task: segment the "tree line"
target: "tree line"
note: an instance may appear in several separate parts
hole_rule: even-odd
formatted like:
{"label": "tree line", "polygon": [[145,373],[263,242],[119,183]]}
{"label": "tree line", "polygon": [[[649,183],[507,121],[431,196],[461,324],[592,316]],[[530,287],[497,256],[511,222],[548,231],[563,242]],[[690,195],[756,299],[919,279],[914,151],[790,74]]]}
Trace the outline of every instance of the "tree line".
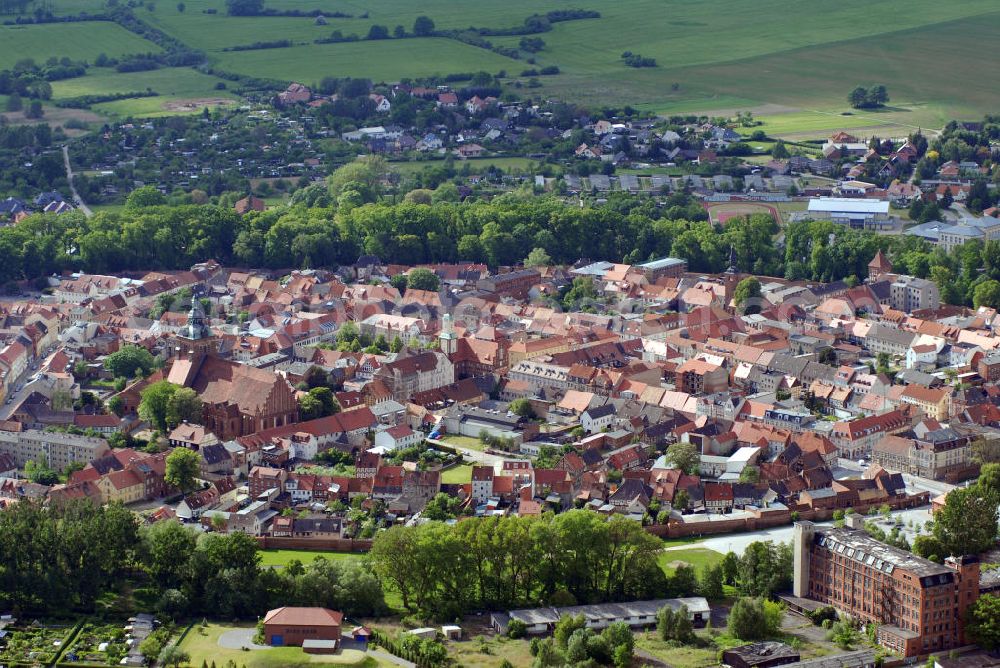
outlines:
{"label": "tree line", "polygon": [[381,579],[384,587],[397,592],[406,611],[441,620],[453,620],[474,609],[502,610],[543,605],[557,606],[702,595],[712,600],[722,598],[725,584],[735,586],[742,595],[767,597],[791,585],[791,546],[754,542],[741,557],[729,552],[720,564],[708,567],[700,574],[683,565],[667,576],[657,561],[663,543],[643,529],[639,523],[618,515],[608,518],[580,509],[555,515],[469,518],[452,525],[432,521],[418,526],[396,526],[377,534],[369,556],[373,570]]}
{"label": "tree line", "polygon": [[[669,255],[686,259],[692,272],[725,272],[732,249],[738,271],[812,281],[858,280],[867,276],[867,264],[878,249],[886,250],[898,271],[935,281],[946,303],[1000,306],[1000,242],[971,241],[948,253],[915,236],[885,237],[825,221],[788,223],[784,228],[783,248],[773,242],[779,228],[771,216],[759,215],[730,220],[724,228],[706,221],[704,211],[686,192],[674,193],[659,206],[653,199],[621,194],[598,206],[569,207],[560,199],[520,190],[487,201],[461,201],[458,190],[448,182],[433,191],[413,190],[400,200],[386,190],[387,170],[381,159],[367,159],[341,167],[326,184],[313,184],[295,193],[290,206],[239,216],[229,208],[213,205],[165,205],[165,198],[150,186],[134,191],[122,211],[98,213],[89,220],[76,213],[59,216],[38,215],[0,231],[0,248],[6,260],[0,270],[0,282],[35,278],[68,269],[96,272],[185,268],[212,257],[225,264],[275,268],[330,267],[352,263],[360,254],[372,254],[407,265],[469,261],[496,267],[522,263],[538,248],[554,264],[570,264],[581,258],[632,263]],[[52,156],[53,179],[61,169],[60,161]]]}
{"label": "tree line", "polygon": [[26,500],[0,513],[0,608],[20,614],[43,614],[94,611],[105,596],[126,595],[130,589],[142,610],[153,610],[171,617],[200,616],[252,619],[279,605],[327,606],[355,616],[379,615],[386,611],[381,582],[362,562],[318,559],[308,565],[293,561],[280,571],[261,566],[257,540],[241,532],[227,535],[199,533],[172,520],[141,528],[136,515],[117,503],[102,507],[83,502],[47,506]]}

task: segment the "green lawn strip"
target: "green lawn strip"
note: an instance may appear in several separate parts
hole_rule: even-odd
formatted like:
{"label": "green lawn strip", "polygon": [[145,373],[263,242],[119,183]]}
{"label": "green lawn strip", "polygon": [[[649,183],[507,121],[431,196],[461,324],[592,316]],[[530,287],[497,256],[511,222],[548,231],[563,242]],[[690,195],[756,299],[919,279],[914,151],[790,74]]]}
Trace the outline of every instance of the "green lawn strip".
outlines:
{"label": "green lawn strip", "polygon": [[472,464],[462,464],[457,466],[447,469],[442,472],[441,481],[444,484],[465,484],[471,482]]}
{"label": "green lawn strip", "polygon": [[675,569],[670,565],[675,562],[683,562],[693,566],[699,574],[707,566],[711,566],[721,562],[724,555],[710,549],[693,547],[689,549],[679,550],[665,550],[659,553],[657,562],[665,573],[672,574]]}
{"label": "green lawn strip", "polygon": [[342,560],[359,560],[364,557],[364,553],[336,552],[332,551],[314,550],[280,549],[265,549],[259,551],[261,558],[261,565],[265,567],[285,567],[293,560],[298,560],[304,564],[310,563],[320,556],[331,561]]}
{"label": "green lawn strip", "polygon": [[450,434],[442,435],[438,440],[442,441],[444,444],[481,452],[485,450],[484,444],[478,439],[466,436]]}

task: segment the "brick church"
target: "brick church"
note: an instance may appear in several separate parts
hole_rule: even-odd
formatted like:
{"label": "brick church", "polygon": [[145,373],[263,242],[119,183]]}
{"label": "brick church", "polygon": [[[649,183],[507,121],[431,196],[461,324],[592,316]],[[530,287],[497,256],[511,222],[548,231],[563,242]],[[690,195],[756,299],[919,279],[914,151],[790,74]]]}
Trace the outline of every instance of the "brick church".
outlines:
{"label": "brick church", "polygon": [[194,389],[203,401],[202,425],[223,441],[296,422],[298,418],[298,407],[294,388],[282,377],[270,371],[259,369],[206,354],[195,354],[187,358],[176,359],[170,369],[167,379],[172,383]]}

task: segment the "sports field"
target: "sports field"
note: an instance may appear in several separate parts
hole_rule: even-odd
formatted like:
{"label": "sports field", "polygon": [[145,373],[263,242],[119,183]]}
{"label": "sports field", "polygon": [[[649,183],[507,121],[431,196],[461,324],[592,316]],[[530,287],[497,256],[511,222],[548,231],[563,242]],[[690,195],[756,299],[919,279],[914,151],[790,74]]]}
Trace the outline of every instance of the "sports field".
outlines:
{"label": "sports field", "polygon": [[0,69],[9,69],[20,60],[30,57],[38,63],[43,63],[50,57],[67,57],[76,61],[83,60],[92,61],[103,52],[110,57],[117,57],[127,54],[157,52],[162,51],[158,46],[110,22],[97,21],[56,24],[7,26],[0,26]]}

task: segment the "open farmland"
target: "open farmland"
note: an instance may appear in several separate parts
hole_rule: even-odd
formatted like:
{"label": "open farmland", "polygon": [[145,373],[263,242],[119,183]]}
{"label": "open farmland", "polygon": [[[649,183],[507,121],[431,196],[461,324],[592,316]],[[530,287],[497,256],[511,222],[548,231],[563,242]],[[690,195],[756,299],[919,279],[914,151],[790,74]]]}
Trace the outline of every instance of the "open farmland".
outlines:
{"label": "open farmland", "polygon": [[[1000,13],[992,0],[957,0],[946,4],[929,0],[846,0],[842,2],[769,0],[741,4],[730,0],[636,0],[611,4],[590,0],[519,0],[498,4],[459,0],[429,0],[418,5],[399,0],[367,1],[288,0],[266,4],[276,10],[325,11],[327,25],[317,25],[313,17],[228,17],[223,0],[190,0],[182,13],[173,3],[135,10],[138,17],[208,56],[210,66],[238,74],[311,84],[326,76],[353,76],[388,82],[403,78],[476,71],[507,72],[507,84],[526,83],[522,70],[558,65],[558,75],[539,77],[540,88],[524,91],[592,105],[629,105],[662,113],[720,113],[753,108],[769,133],[794,138],[820,137],[833,128],[902,135],[917,127],[934,129],[953,117],[977,117],[996,108],[1000,100],[1000,59],[983,47],[1000,31]],[[52,55],[92,59],[103,51],[110,56],[158,50],[156,46],[110,23],[89,22],[1,28],[0,59],[7,68],[23,56],[43,60]],[[507,29],[522,25],[529,15],[568,9],[597,10],[602,17],[554,23],[541,37],[545,48],[518,60],[443,37],[363,40],[372,24],[410,31],[417,15],[430,16],[439,31],[473,27]],[[876,113],[847,112],[846,95],[855,85],[887,84],[891,106]],[[149,100],[134,104],[112,103],[98,110],[108,113],[173,113]],[[57,14],[101,10],[98,0],[55,0]],[[625,50],[656,59],[657,68],[626,67],[620,57]],[[230,47],[287,39],[291,47],[245,51],[224,51]],[[355,43],[314,44],[334,31],[363,38]],[[486,37],[496,46],[518,49],[520,35]],[[120,90],[122,83],[94,77],[90,89]]]}
{"label": "open farmland", "polygon": [[188,68],[166,68],[147,72],[119,73],[112,70],[95,70],[99,73],[53,83],[53,100],[105,93],[127,93],[144,91],[148,88],[158,93],[158,96],[118,100],[94,105],[93,110],[112,116],[156,116],[199,112],[205,106],[212,107],[236,102],[237,98],[224,90],[219,90],[215,87],[221,80]]}
{"label": "open farmland", "polygon": [[443,75],[456,71],[472,72],[482,70],[493,72],[518,66],[518,62],[489,51],[444,38],[393,40],[299,46],[277,49],[221,53],[213,57],[220,68],[258,76],[279,79],[294,79],[310,82],[317,81],[325,76],[345,76],[366,77],[378,81],[392,81],[405,77]]}
{"label": "open farmland", "polygon": [[21,59],[31,58],[40,63],[51,57],[68,57],[73,60],[93,60],[102,52],[111,57],[118,57],[126,54],[160,52],[159,47],[113,23],[104,21],[94,21],[59,24],[0,26],[0,69],[9,69]]}

